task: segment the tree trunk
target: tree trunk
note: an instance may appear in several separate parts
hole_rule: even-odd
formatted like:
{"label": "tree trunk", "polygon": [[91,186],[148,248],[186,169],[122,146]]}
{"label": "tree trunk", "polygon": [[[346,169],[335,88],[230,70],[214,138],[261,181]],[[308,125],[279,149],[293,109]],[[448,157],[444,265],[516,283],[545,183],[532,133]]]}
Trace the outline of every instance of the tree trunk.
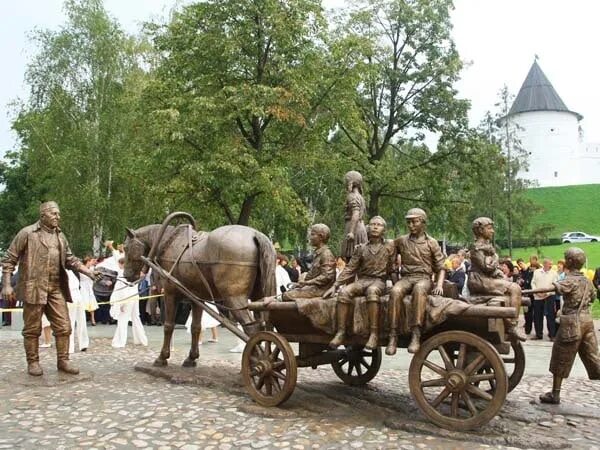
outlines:
{"label": "tree trunk", "polygon": [[237,224],[240,225],[248,226],[249,220],[253,207],[254,202],[257,194],[255,194],[246,197],[242,205],[239,216]]}
{"label": "tree trunk", "polygon": [[371,191],[369,195],[369,203],[367,209],[367,210],[369,217],[373,217],[374,216],[379,215],[379,208],[380,192],[376,191]]}

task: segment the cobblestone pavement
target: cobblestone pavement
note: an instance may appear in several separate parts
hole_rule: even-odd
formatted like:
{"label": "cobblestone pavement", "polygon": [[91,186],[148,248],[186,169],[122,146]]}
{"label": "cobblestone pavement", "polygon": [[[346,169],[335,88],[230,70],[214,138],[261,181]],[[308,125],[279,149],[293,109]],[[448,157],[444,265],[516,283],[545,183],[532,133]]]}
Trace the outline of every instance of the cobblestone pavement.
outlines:
{"label": "cobblestone pavement", "polygon": [[[111,349],[109,338],[115,327],[99,326],[91,329],[92,345],[85,353],[79,352],[72,356],[83,371],[79,376],[56,374],[54,349],[41,349],[41,362],[46,374],[40,378],[29,377],[25,372],[24,352],[17,333],[0,329],[0,342],[3,348],[0,364],[4,382],[0,386],[0,448],[79,448],[118,449],[124,448],[241,449],[274,448],[287,449],[353,448],[456,449],[501,448],[600,448],[600,383],[587,380],[580,371],[564,383],[563,405],[551,407],[534,402],[538,394],[547,390],[552,382],[547,372],[527,371],[520,385],[509,395],[500,415],[479,431],[461,433],[439,429],[424,418],[409,393],[405,363],[394,365],[390,361],[410,361],[404,351],[395,358],[385,358],[382,370],[368,386],[356,388],[343,385],[328,366],[299,369],[298,386],[289,400],[280,408],[262,408],[251,400],[241,383],[239,355],[226,352],[235,342],[229,334],[221,332],[219,344],[203,344],[198,368],[180,368],[187,353],[187,335],[179,330],[168,369],[152,370],[151,363],[158,354],[161,331],[158,327],[147,328],[150,339],[149,348],[130,345],[124,349]],[[538,355],[549,354],[550,343],[535,342],[527,349]]]}

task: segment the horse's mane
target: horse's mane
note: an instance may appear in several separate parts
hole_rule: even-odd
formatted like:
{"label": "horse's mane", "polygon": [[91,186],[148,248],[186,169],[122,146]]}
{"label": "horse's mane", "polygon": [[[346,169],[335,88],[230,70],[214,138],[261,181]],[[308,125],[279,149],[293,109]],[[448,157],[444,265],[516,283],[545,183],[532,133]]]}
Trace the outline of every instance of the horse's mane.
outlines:
{"label": "horse's mane", "polygon": [[[158,235],[162,224],[152,224],[150,225],[146,225],[134,231],[135,235],[146,243],[150,248],[154,242],[158,239]],[[176,237],[180,235],[183,230],[188,229],[184,226],[174,226],[168,225],[162,237],[158,251],[169,246]]]}

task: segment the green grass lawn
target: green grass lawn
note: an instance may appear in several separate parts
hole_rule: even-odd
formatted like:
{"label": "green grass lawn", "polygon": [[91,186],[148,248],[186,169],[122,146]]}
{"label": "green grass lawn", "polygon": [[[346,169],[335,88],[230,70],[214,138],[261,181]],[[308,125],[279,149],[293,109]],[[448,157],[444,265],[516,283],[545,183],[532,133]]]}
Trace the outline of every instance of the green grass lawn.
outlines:
{"label": "green grass lawn", "polygon": [[[595,270],[595,268],[600,267],[600,242],[594,243],[564,244],[561,245],[547,246],[542,246],[538,249],[533,247],[525,248],[519,248],[513,249],[513,260],[517,260],[519,258],[523,258],[527,263],[529,260],[529,256],[537,254],[540,258],[549,257],[555,263],[564,257],[564,252],[567,248],[575,246],[580,248],[585,252],[588,259],[586,268]],[[501,254],[508,254],[507,249],[502,249]]]}
{"label": "green grass lawn", "polygon": [[600,199],[600,183],[591,185],[537,188],[527,189],[526,196],[542,207],[544,211],[532,218],[535,224],[554,224],[554,229],[552,235],[547,237],[559,238],[563,232],[580,231],[593,235],[600,234],[600,208],[598,208],[598,199]]}
{"label": "green grass lawn", "polygon": [[600,319],[600,301],[595,301],[592,306],[592,317],[595,319]]}

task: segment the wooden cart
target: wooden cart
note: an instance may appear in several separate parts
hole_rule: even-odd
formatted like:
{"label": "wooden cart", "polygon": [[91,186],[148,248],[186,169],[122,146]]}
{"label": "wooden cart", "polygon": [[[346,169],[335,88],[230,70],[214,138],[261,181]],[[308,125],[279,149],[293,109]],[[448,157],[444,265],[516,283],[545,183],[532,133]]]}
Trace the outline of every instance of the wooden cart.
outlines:
{"label": "wooden cart", "polygon": [[[472,306],[459,316],[454,316],[424,334],[420,350],[412,358],[409,371],[409,384],[411,393],[423,413],[436,425],[450,430],[470,430],[486,424],[498,413],[504,404],[507,393],[516,387],[523,375],[525,364],[525,356],[521,342],[507,342],[505,338],[503,318],[515,316],[514,308],[480,305]],[[313,367],[330,364],[336,374],[344,383],[354,386],[364,385],[376,376],[382,361],[382,347],[387,344],[387,336],[380,336],[380,347],[373,350],[365,349],[366,337],[350,336],[343,349],[332,350],[327,347],[332,336],[315,327],[307,317],[299,313],[296,302],[258,303],[250,304],[250,310],[261,313],[267,318],[265,330],[249,337],[242,358],[242,374],[246,387],[254,400],[264,406],[276,406],[287,400],[294,391],[298,367]],[[401,336],[398,347],[407,347],[410,336]],[[299,352],[297,356],[289,343],[298,343]]]}

